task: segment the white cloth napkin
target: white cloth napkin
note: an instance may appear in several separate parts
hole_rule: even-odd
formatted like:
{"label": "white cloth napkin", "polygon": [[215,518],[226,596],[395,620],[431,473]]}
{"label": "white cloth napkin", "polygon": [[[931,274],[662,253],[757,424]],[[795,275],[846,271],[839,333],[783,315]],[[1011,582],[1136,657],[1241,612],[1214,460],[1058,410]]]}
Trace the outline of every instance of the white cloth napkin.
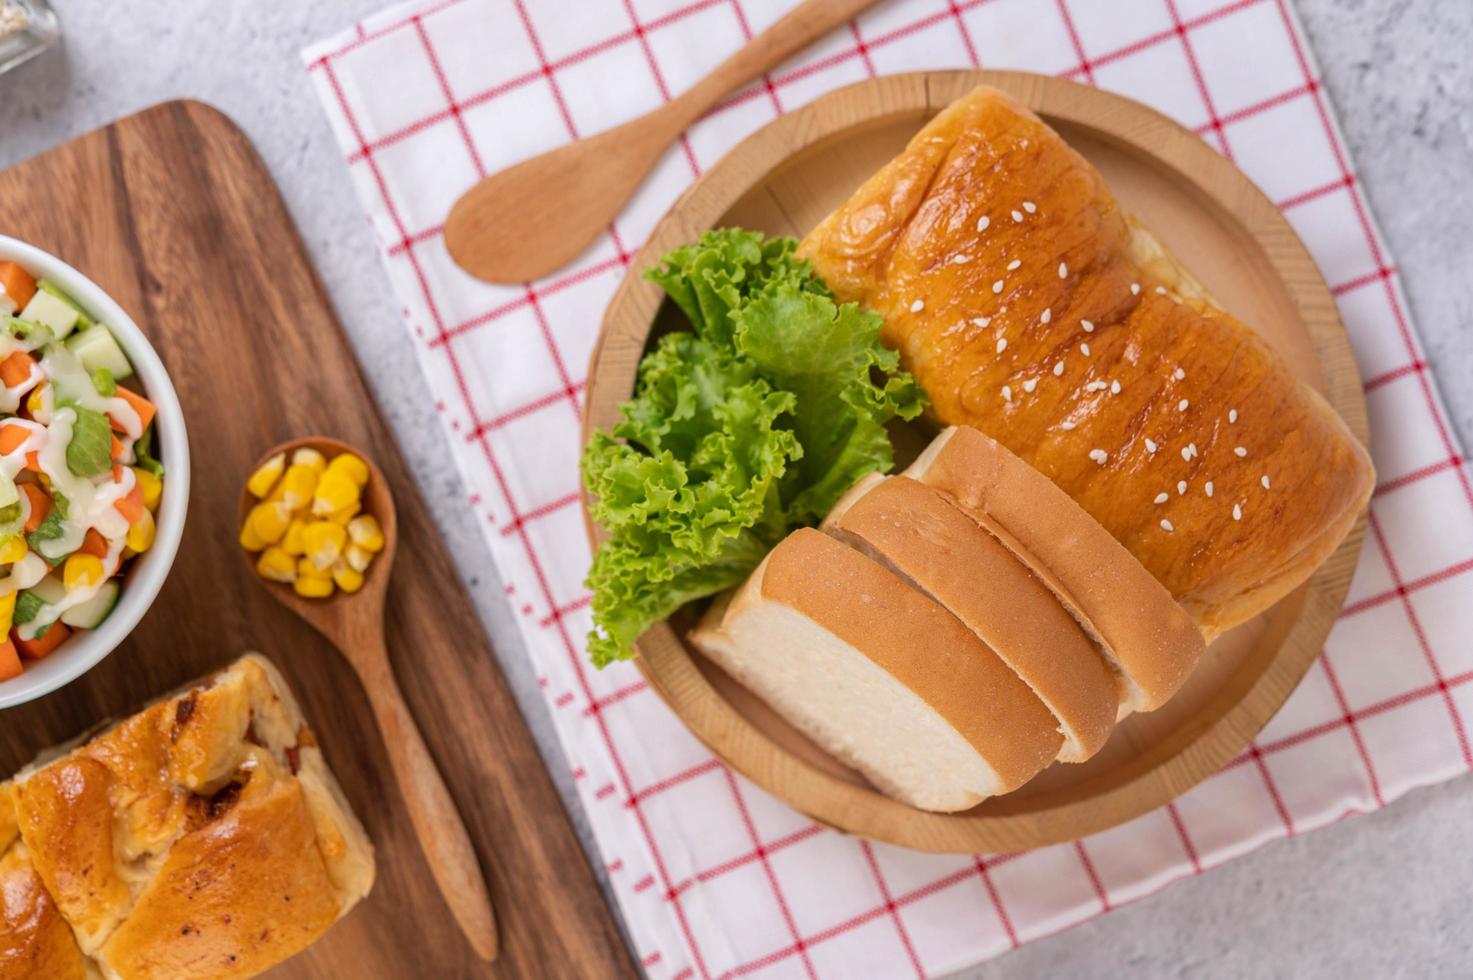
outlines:
{"label": "white cloth napkin", "polygon": [[[608,234],[573,266],[525,287],[491,287],[467,277],[450,262],[438,230],[452,202],[482,174],[647,111],[683,89],[786,10],[791,0],[444,0],[400,5],[306,51],[304,57],[372,224],[469,492],[535,663],[639,958],[651,976],[924,976],[945,973],[1085,920],[1276,839],[1379,807],[1412,789],[1467,771],[1473,763],[1463,717],[1473,712],[1473,605],[1467,601],[1473,558],[1473,490],[1409,319],[1392,262],[1369,214],[1298,23],[1286,0],[899,0],[879,6],[703,119],[668,154]],[[1321,659],[1247,754],[1170,806],[1087,840],[1014,856],[936,856],[876,845],[821,829],[718,764],[625,663],[598,673],[585,665],[582,644],[589,622],[582,580],[590,558],[577,505],[578,424],[586,363],[606,303],[654,223],[695,176],[756,127],[826,91],[877,73],[981,64],[1063,74],[1137,98],[1174,116],[1232,159],[1283,207],[1333,285],[1366,382],[1380,482],[1363,557],[1346,607]]]}

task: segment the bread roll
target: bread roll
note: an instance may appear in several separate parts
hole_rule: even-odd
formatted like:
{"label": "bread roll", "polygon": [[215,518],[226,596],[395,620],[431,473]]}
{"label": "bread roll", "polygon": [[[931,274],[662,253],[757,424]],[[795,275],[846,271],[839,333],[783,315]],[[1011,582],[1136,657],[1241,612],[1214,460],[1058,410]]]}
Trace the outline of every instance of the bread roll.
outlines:
{"label": "bread roll", "polygon": [[1304,582],[1345,536],[1368,501],[1375,477],[1368,454],[1322,397],[1294,377],[1285,363],[1256,334],[1224,312],[1166,250],[1122,211],[1097,171],[1042,121],[1000,91],[981,87],[938,114],[903,151],[806,237],[798,249],[842,301],[857,301],[885,318],[883,337],[926,390],[937,422],[979,427],[1054,481],[1127,548],[1186,609],[1208,638],[1252,617]]}
{"label": "bread roll", "polygon": [[1042,702],[992,650],[950,613],[876,562],[819,531],[802,528],[779,544],[729,602],[716,603],[689,638],[696,646],[831,754],[857,769],[887,794],[921,809],[959,811],[1022,785],[1057,756],[1063,741],[1056,721]]}
{"label": "bread roll", "polygon": [[1016,672],[1054,715],[1064,739],[1058,759],[1068,762],[1085,761],[1101,748],[1113,730],[1122,696],[1121,680],[1094,643],[1050,590],[988,531],[940,492],[903,476],[867,479],[831,513],[824,526],[881,562],[953,613]]}
{"label": "bread roll", "polygon": [[0,977],[102,975],[127,980],[253,976],[309,945],[369,891],[374,875],[372,846],[345,801],[278,670],[261,656],[248,655],[200,685],[162,700],[80,745],[24,770],[0,788],[0,886],[7,932],[0,942]]}

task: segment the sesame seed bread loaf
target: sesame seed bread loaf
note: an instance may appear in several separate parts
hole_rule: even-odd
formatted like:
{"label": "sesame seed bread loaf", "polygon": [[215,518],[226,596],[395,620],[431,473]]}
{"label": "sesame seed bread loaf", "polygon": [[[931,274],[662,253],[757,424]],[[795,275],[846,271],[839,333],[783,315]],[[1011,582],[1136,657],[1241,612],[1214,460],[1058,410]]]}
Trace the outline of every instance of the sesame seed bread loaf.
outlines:
{"label": "sesame seed bread loaf", "polygon": [[842,301],[856,301],[884,316],[883,335],[928,394],[936,422],[982,429],[1056,483],[1132,554],[1181,603],[1208,639],[1254,616],[1303,583],[1347,534],[1368,500],[1375,478],[1368,454],[1322,397],[1296,379],[1284,361],[1252,331],[1225,313],[1165,249],[1121,209],[1097,171],[1041,120],[1000,91],[981,87],[937,114],[903,151],[806,237],[798,250]]}
{"label": "sesame seed bread loaf", "polygon": [[780,543],[729,601],[716,602],[689,638],[699,649],[831,754],[858,770],[887,794],[921,809],[958,811],[1020,786],[1056,758],[1063,743],[1056,719],[1016,673],[951,613],[878,563],[818,530],[800,529]]}
{"label": "sesame seed bread loaf", "polygon": [[369,891],[374,878],[373,848],[344,799],[279,671],[263,657],[248,655],[214,676],[143,710],[67,751],[52,753],[0,787],[0,978],[105,976],[117,980],[247,977],[260,973],[310,944]]}
{"label": "sesame seed bread loaf", "polygon": [[992,534],[939,491],[903,476],[887,478],[872,476],[862,481],[829,515],[824,528],[880,562],[946,607],[1005,661],[1051,711],[1064,738],[1058,759],[1078,763],[1096,754],[1113,730],[1122,696],[1121,680],[1091,639],[1043,582]]}
{"label": "sesame seed bread loaf", "polygon": [[1123,685],[1122,712],[1153,710],[1166,702],[1183,684],[1204,653],[1205,641],[1188,614],[1138,560],[1053,482],[978,430],[957,425],[942,432],[906,471],[906,476],[944,493],[1003,544],[1044,583],[1091,637],[1119,672]]}

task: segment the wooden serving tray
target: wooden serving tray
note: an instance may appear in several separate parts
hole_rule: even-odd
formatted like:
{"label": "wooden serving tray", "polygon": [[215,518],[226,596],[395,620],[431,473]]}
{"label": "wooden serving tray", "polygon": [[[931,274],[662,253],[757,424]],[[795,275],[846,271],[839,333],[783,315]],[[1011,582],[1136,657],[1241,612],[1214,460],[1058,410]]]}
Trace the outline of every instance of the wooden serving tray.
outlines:
{"label": "wooden serving tray", "polygon": [[[1102,172],[1118,199],[1166,244],[1229,311],[1264,335],[1303,380],[1321,390],[1362,442],[1370,438],[1361,382],[1335,303],[1310,255],[1282,214],[1243,174],[1189,131],[1159,113],[1130,100],[1069,81],[1017,72],[947,71],[886,76],[838,90],[774,121],[739,145],[688,190],[655,229],[608,309],[589,374],[584,432],[611,427],[634,386],[637,366],[651,337],[682,322],[659,288],[641,276],[662,254],[713,227],[738,226],[800,238],[900,151],[919,128],[942,108],[981,83],[1004,89],[1041,116]],[[1124,822],[1173,799],[1236,756],[1286,700],[1322,647],[1350,584],[1362,540],[1364,519],[1306,585],[1264,614],[1218,639],[1179,695],[1157,712],[1130,716],[1096,757],[1078,766],[1056,764],[1018,791],[959,814],[926,813],[885,797],[786,723],[723,672],[684,644],[684,629],[658,623],[638,644],[640,666],[655,688],[711,750],[761,786],[817,820],[852,833],[928,851],[1017,851],[1081,837]]]}
{"label": "wooden serving tray", "polygon": [[[9,774],[41,750],[257,648],[286,673],[346,793],[377,848],[378,878],[368,899],[306,951],[271,973],[278,977],[634,976],[622,939],[447,554],[362,376],[273,181],[245,136],[223,114],[198,103],[170,102],[116,123],[0,174],[0,230],[55,253],[106,288],[138,321],[169,368],[186,416],[194,465],[190,514],[175,567],[156,603],[129,640],[84,677],[39,701],[0,712],[0,773]],[[346,663],[313,631],[268,597],[236,553],[237,500],[242,482],[260,451],[287,438],[312,434],[335,436],[373,455],[396,494],[401,543],[388,598],[388,644],[403,691],[462,813],[491,885],[503,951],[494,967],[481,963],[468,948],[426,868],[363,693]]]}

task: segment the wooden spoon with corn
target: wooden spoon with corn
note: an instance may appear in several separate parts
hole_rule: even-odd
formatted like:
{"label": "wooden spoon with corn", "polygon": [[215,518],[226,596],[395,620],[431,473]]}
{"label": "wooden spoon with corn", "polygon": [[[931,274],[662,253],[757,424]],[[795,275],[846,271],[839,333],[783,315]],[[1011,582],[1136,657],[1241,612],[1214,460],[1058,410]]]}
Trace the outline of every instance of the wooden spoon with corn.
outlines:
{"label": "wooden spoon with corn", "polygon": [[336,440],[313,436],[270,449],[253,471],[240,500],[241,544],[248,559],[273,596],[336,646],[357,673],[367,693],[423,852],[444,898],[477,955],[493,961],[499,952],[496,925],[489,893],[465,825],[396,683],[385,646],[384,605],[396,543],[396,521],[391,491],[377,467],[351,447]]}

